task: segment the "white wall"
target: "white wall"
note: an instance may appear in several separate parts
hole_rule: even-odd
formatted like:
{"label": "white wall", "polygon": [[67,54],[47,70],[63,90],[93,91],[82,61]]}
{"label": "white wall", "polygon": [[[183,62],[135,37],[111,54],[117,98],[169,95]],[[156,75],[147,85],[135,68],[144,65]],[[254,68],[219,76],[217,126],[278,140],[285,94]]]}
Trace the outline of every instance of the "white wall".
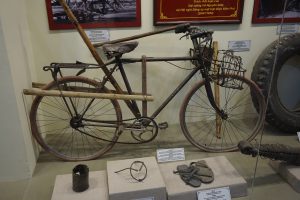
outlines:
{"label": "white wall", "polygon": [[[76,31],[71,30],[63,31],[49,31],[46,12],[45,1],[27,0],[28,17],[35,60],[35,69],[38,75],[37,81],[50,81],[50,74],[42,71],[41,67],[53,62],[74,62],[76,59],[84,62],[95,62]],[[216,30],[214,37],[219,43],[221,48],[226,48],[228,40],[252,40],[251,52],[245,52],[240,54],[244,60],[244,64],[249,71],[248,76],[258,56],[267,45],[277,38],[276,31],[277,25],[272,24],[252,25],[251,21],[253,5],[253,0],[245,0],[243,20],[242,24],[210,25],[202,25],[203,28]],[[179,40],[179,36],[171,32],[142,39],[140,41],[139,47],[127,56],[139,56],[143,55],[152,56],[178,56],[187,55],[188,50],[191,46],[191,42],[185,39]],[[161,98],[171,92],[184,76],[187,72],[173,67],[164,63],[157,63],[153,64],[149,64],[148,73],[148,84],[150,93],[154,95],[156,101],[150,105],[150,111],[158,107],[159,103],[165,98]],[[115,39],[123,37],[155,30],[159,28],[153,26],[153,1],[147,0],[142,0],[142,26],[139,28],[117,28],[110,29],[111,39]],[[175,99],[159,116],[158,121],[167,121],[170,123],[178,123],[178,112],[183,98],[187,90],[185,88]],[[141,90],[140,79],[140,67],[131,66],[126,68],[129,78],[134,86],[135,90]],[[93,78],[97,77],[99,73],[88,73]]]}
{"label": "white wall", "polygon": [[14,0],[2,2],[0,2],[0,95],[0,128],[1,126],[0,133],[0,181],[15,180],[28,178],[32,175],[36,162],[32,141],[22,97],[22,88],[31,86],[31,73],[34,74],[34,70],[30,70],[28,66],[32,65],[33,59],[30,46],[31,44],[29,39],[25,5],[24,1]]}

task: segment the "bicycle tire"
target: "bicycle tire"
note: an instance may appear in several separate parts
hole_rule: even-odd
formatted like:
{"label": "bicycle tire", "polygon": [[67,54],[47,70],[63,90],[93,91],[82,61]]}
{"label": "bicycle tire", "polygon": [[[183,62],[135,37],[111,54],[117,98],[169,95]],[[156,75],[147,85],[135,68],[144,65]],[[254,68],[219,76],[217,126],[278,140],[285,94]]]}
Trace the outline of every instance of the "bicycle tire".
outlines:
{"label": "bicycle tire", "polygon": [[[108,129],[101,127],[86,126],[77,128],[78,130],[72,128],[71,116],[75,116],[74,108],[70,114],[65,103],[61,97],[43,96],[36,96],[32,104],[30,114],[30,120],[32,133],[34,137],[43,148],[46,151],[61,159],[68,161],[81,161],[94,159],[99,157],[111,149],[117,140],[118,138],[118,128]],[[87,118],[109,120],[114,120],[118,122],[122,120],[122,116],[120,106],[116,100],[99,99],[95,99],[84,116]],[[69,76],[58,79],[58,84],[69,91],[87,92],[87,90],[93,90],[95,93],[95,89],[100,83],[84,77],[74,76]],[[76,108],[78,114],[83,113],[84,108],[88,105],[90,99],[86,98],[77,98],[71,97],[66,99],[67,103],[72,109],[71,100]],[[43,88],[44,90],[57,89],[57,85],[55,81],[52,81]],[[86,132],[91,135],[109,140],[112,142],[102,141],[78,131],[79,130]],[[108,93],[110,91],[104,87],[103,91]]]}
{"label": "bicycle tire", "polygon": [[[221,119],[220,133],[217,136],[216,125],[216,113],[210,104],[205,89],[205,81],[203,80],[198,81],[189,91],[184,100],[180,110],[180,123],[183,133],[189,142],[199,149],[209,152],[225,152],[237,150],[239,141],[243,140],[252,141],[263,127],[264,120],[263,116],[264,114],[265,104],[263,96],[257,85],[252,81],[241,76],[228,74],[228,75],[219,76],[219,78],[230,78],[230,80],[239,81],[243,82],[243,89],[241,90],[233,89],[219,86],[220,88],[220,107],[228,115],[228,119]],[[251,97],[255,98],[258,106],[258,113],[252,104],[250,92],[254,95]],[[218,78],[212,77],[211,83]],[[204,98],[200,95],[203,95],[207,98]]]}

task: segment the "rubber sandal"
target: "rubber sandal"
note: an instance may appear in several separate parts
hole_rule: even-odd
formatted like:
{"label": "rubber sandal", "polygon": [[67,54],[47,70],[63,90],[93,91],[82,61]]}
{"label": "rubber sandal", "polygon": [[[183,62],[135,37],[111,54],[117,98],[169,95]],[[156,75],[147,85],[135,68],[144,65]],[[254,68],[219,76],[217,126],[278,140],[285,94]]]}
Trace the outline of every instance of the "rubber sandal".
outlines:
{"label": "rubber sandal", "polygon": [[207,164],[203,159],[202,161],[194,162],[193,162],[189,165],[195,167],[196,170],[197,168],[197,172],[193,175],[196,177],[203,183],[210,183],[214,181],[214,174],[212,170]]}
{"label": "rubber sandal", "polygon": [[178,174],[183,181],[188,185],[189,185],[193,187],[200,187],[201,185],[201,180],[195,176],[193,176],[197,173],[197,169],[196,169],[192,166],[183,165],[179,165],[178,167],[177,165],[177,171],[174,171],[174,174]]}

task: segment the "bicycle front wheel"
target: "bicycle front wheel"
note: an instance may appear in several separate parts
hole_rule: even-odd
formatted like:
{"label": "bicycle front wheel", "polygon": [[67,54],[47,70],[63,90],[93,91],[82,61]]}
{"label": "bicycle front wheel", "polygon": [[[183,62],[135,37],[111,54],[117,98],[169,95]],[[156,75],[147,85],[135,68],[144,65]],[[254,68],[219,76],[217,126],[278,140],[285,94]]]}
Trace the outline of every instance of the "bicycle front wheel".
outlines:
{"label": "bicycle front wheel", "polygon": [[[227,117],[221,118],[216,112],[210,104],[205,89],[205,81],[203,80],[195,84],[186,96],[180,110],[180,123],[183,132],[188,141],[198,148],[210,152],[220,152],[233,151],[238,149],[237,144],[242,140],[252,141],[263,126],[264,120],[263,116],[264,114],[265,104],[263,96],[256,84],[250,80],[240,76],[227,74],[229,75],[219,76],[218,78],[229,78],[230,81],[235,82],[239,81],[242,85],[242,89],[235,89],[218,86],[219,94],[218,100],[220,109],[226,113]],[[252,104],[250,92],[253,99],[257,104],[257,112]],[[214,85],[217,78],[213,76],[210,84]],[[214,89],[214,95],[216,98],[216,93]]]}
{"label": "bicycle front wheel", "polygon": [[[94,159],[102,155],[112,148],[118,138],[118,124],[122,119],[120,106],[116,100],[86,98],[66,97],[65,98],[52,96],[37,96],[33,101],[30,113],[30,118],[32,133],[37,142],[47,151],[59,158],[69,161],[77,161]],[[50,83],[43,88],[45,90],[58,90],[57,83],[60,89],[66,91],[89,92],[98,92],[97,87],[99,83],[93,80],[87,78],[75,76],[70,76],[59,79]],[[81,118],[93,120],[103,120],[115,122],[114,126],[101,126],[94,122],[83,121]],[[102,92],[109,92],[105,87]],[[107,141],[96,139],[101,138]]]}

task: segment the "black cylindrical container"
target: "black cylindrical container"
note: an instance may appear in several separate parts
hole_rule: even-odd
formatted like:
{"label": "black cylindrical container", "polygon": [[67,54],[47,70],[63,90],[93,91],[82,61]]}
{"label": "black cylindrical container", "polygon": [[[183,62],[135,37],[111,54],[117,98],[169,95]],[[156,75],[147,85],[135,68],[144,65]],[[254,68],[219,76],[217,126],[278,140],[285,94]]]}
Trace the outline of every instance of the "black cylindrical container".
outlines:
{"label": "black cylindrical container", "polygon": [[73,169],[73,191],[78,192],[82,192],[89,188],[89,170],[88,166],[80,164],[80,165],[75,166]]}

